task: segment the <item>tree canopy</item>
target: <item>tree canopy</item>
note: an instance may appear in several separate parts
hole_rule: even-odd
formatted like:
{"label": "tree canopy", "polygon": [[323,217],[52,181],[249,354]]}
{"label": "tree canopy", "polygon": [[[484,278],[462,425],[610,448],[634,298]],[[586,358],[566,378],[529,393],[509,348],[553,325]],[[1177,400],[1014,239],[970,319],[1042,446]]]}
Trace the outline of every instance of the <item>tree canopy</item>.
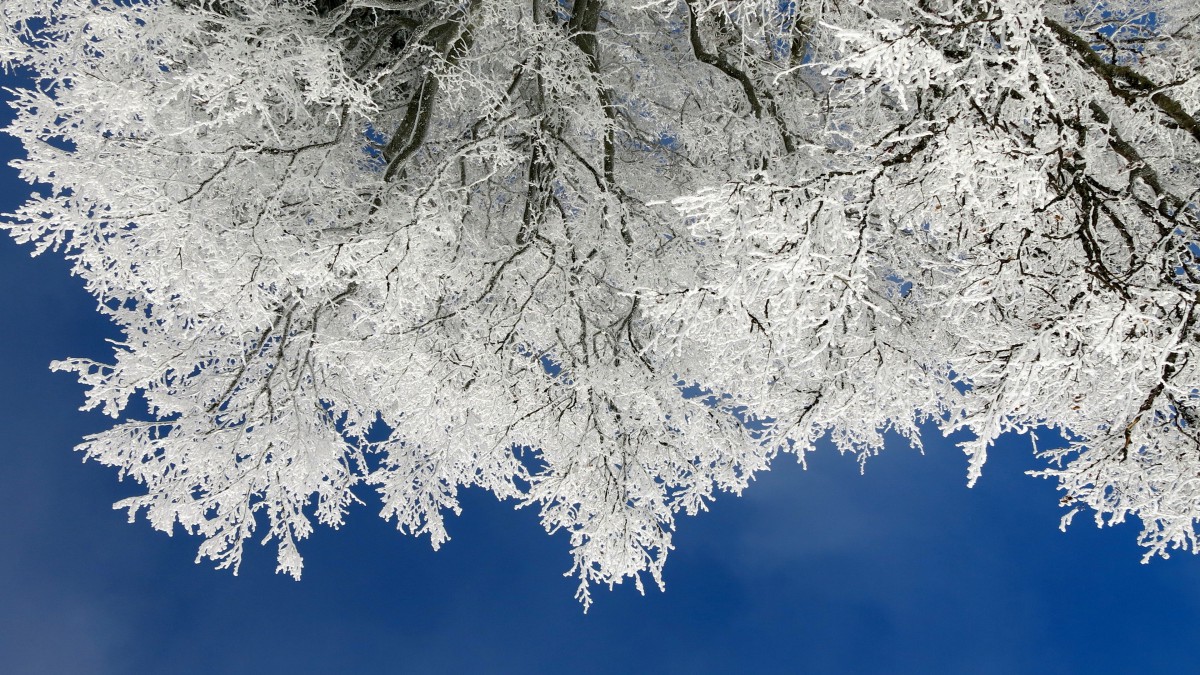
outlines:
{"label": "tree canopy", "polygon": [[459,488],[474,485],[538,510],[546,530],[569,532],[581,601],[590,603],[589,585],[650,577],[659,584],[677,513],[696,514],[719,491],[739,492],[781,452],[803,458],[822,437],[865,461],[893,431],[919,446],[921,428],[968,432],[969,481],[979,478],[988,448],[1001,433],[1061,430],[1070,442],[1042,453],[1063,494],[1064,524],[1085,508],[1102,524],[1139,517],[1147,557],[1196,548],[1200,498],[1200,307],[1200,7],[1192,0],[1045,1],[993,0],[5,0],[0,60],[31,74],[33,85],[15,92],[15,134],[28,154],[13,163],[39,191],[3,224],[18,241],[63,252],[124,336],[109,363],[67,358],[54,366],[77,373],[92,407],[118,419],[79,448],[146,487],[117,505],[169,532],[176,524],[204,538],[199,554],[236,571],[244,542],[260,527],[278,544],[280,571],[300,576],[298,545],[316,521],[337,527],[351,505],[373,489],[400,529],[442,543]]}

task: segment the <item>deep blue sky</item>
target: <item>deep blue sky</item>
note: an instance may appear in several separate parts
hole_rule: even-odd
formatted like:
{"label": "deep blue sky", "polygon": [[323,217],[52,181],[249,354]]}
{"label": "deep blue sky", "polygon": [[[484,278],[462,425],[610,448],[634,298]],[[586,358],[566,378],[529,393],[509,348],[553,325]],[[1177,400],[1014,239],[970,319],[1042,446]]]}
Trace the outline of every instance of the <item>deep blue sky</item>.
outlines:
{"label": "deep blue sky", "polygon": [[[995,449],[977,488],[965,488],[966,458],[950,444],[931,438],[924,456],[899,445],[872,461],[861,477],[853,460],[826,449],[812,456],[806,472],[785,456],[739,499],[726,495],[706,515],[681,521],[666,572],[667,590],[640,597],[630,585],[596,593],[596,603],[586,617],[572,597],[575,582],[560,575],[570,566],[565,536],[546,536],[532,511],[517,511],[478,491],[465,495],[463,516],[448,523],[453,539],[438,553],[380,520],[370,492],[341,531],[321,529],[301,546],[307,560],[303,582],[275,575],[272,549],[251,547],[239,578],[192,562],[198,539],[155,532],[143,521],[131,526],[109,504],[138,490],[106,466],[82,464],[72,445],[109,422],[99,415],[78,412],[83,392],[70,375],[49,373],[47,363],[66,356],[105,356],[111,331],[58,255],[35,259],[5,236],[0,242],[0,352],[0,408],[4,462],[0,477],[0,673],[190,673],[509,672],[1124,673],[1192,670],[1200,624],[1200,558],[1187,554],[1141,566],[1134,525],[1098,530],[1082,515],[1065,535],[1057,530],[1059,512],[1053,484],[1022,475],[1037,464],[1025,439],[1008,439]],[[9,168],[0,173],[0,211],[11,211],[26,190]],[[2,136],[0,157],[14,157],[18,147]]]}

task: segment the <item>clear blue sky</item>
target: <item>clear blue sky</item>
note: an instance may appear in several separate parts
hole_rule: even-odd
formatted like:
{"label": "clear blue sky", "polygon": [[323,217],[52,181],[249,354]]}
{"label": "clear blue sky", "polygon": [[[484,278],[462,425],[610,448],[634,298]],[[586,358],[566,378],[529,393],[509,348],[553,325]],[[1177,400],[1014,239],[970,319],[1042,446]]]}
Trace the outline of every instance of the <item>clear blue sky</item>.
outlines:
{"label": "clear blue sky", "polygon": [[[35,259],[5,236],[1,241],[0,406],[4,468],[0,473],[0,673],[392,673],[480,672],[1099,673],[1191,672],[1200,621],[1200,558],[1187,554],[1141,566],[1134,525],[1098,530],[1081,516],[1065,535],[1057,530],[1059,512],[1053,484],[1022,475],[1037,466],[1026,440],[1009,438],[993,451],[977,488],[965,488],[966,458],[952,445],[931,437],[924,457],[900,445],[872,461],[861,477],[853,460],[827,449],[811,456],[807,473],[785,456],[740,499],[726,495],[707,514],[681,522],[666,570],[667,590],[640,597],[630,585],[596,593],[596,603],[586,617],[572,597],[575,582],[561,576],[570,565],[565,537],[545,535],[532,511],[518,511],[478,491],[465,494],[463,516],[448,522],[453,540],[435,554],[425,541],[402,536],[376,516],[377,502],[367,490],[342,531],[320,530],[301,547],[307,558],[303,582],[275,575],[272,548],[251,547],[239,578],[193,561],[198,539],[157,533],[142,521],[132,526],[109,504],[140,489],[99,464],[83,464],[71,448],[83,435],[106,426],[105,417],[77,412],[83,392],[70,375],[49,373],[49,361],[68,356],[106,357],[111,330],[57,255]],[[8,168],[0,175],[0,211],[13,209],[26,189]],[[13,157],[19,150],[3,136],[0,157]]]}

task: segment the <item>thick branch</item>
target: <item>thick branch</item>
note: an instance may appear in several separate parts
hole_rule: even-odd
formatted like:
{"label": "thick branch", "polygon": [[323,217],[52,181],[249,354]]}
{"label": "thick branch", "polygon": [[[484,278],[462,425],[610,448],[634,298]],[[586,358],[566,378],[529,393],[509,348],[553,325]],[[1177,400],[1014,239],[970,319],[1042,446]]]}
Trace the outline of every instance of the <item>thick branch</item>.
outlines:
{"label": "thick branch", "polygon": [[431,0],[353,0],[353,3],[356,8],[366,8],[387,11],[410,11],[418,9],[428,4]]}
{"label": "thick branch", "polygon": [[[604,85],[599,68],[599,45],[596,33],[603,0],[576,0],[574,11],[568,25],[570,39],[586,57],[589,69],[596,81],[598,100],[606,121],[603,143],[603,159],[604,191],[615,191],[615,142],[616,114],[612,104],[611,94]],[[621,235],[626,245],[632,244],[632,236],[622,218]]]}
{"label": "thick branch", "polygon": [[586,57],[590,71],[597,80],[597,94],[602,111],[606,118],[606,126],[603,143],[603,170],[607,189],[611,189],[615,182],[615,112],[612,107],[610,94],[603,84],[599,70],[599,47],[596,31],[603,0],[577,0],[574,12],[568,24],[570,39]]}
{"label": "thick branch", "polygon": [[1111,123],[1109,115],[1095,102],[1090,102],[1089,107],[1095,120],[1108,126],[1109,146],[1129,163],[1135,176],[1141,179],[1152,191],[1159,201],[1158,212],[1165,217],[1174,220],[1183,210],[1186,202],[1163,187],[1157,173],[1143,158],[1136,148],[1122,137]]}
{"label": "thick branch", "polygon": [[1153,407],[1157,399],[1161,395],[1170,379],[1178,372],[1180,364],[1179,359],[1182,354],[1186,358],[1186,345],[1191,339],[1191,333],[1194,328],[1197,318],[1197,305],[1200,301],[1200,293],[1193,300],[1187,311],[1180,333],[1180,349],[1171,350],[1164,360],[1158,381],[1141,404],[1135,417],[1127,426],[1124,433],[1124,442],[1121,452],[1121,460],[1126,459],[1133,442],[1132,435],[1133,430],[1142,419]]}
{"label": "thick branch", "polygon": [[[409,101],[404,118],[393,136],[383,150],[383,156],[388,165],[384,173],[384,182],[390,181],[404,164],[420,147],[426,139],[439,85],[438,76],[432,69],[426,72],[417,90]],[[469,50],[473,42],[470,25],[466,16],[441,22],[429,31],[429,36],[434,38],[436,47],[448,64],[452,65]]]}
{"label": "thick branch", "polygon": [[1186,131],[1200,143],[1200,121],[1186,112],[1181,104],[1163,92],[1161,86],[1131,68],[1106,61],[1094,50],[1089,42],[1054,20],[1047,18],[1043,21],[1058,40],[1079,58],[1087,67],[1104,80],[1113,94],[1131,104],[1140,97],[1147,96],[1169,118],[1180,128]]}
{"label": "thick branch", "polygon": [[[761,120],[764,107],[760,101],[756,87],[747,73],[733,65],[719,53],[708,52],[704,47],[699,35],[696,11],[692,0],[686,0],[689,16],[689,41],[697,60],[716,68],[728,77],[739,83],[755,117]],[[794,143],[776,103],[769,91],[763,91],[763,97],[767,102],[767,110],[779,127],[786,152],[791,153],[795,151]]]}
{"label": "thick branch", "polygon": [[761,120],[762,114],[762,106],[758,98],[756,90],[748,75],[723,58],[717,53],[708,52],[704,47],[699,35],[697,17],[693,3],[689,0],[686,4],[689,16],[689,41],[697,60],[708,65],[715,67],[731,79],[739,83],[755,117]]}

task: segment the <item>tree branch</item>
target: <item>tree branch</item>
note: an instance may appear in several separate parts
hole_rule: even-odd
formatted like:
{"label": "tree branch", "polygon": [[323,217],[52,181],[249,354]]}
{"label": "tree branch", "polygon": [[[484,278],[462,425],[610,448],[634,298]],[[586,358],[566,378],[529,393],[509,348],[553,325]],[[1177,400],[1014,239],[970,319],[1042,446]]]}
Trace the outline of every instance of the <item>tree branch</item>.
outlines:
{"label": "tree branch", "polygon": [[1180,128],[1188,132],[1196,141],[1200,142],[1200,121],[1186,112],[1180,103],[1162,91],[1163,87],[1129,67],[1105,61],[1092,47],[1090,43],[1059,23],[1047,17],[1044,22],[1060,43],[1069,49],[1092,71],[1104,80],[1112,93],[1127,103],[1131,103],[1146,95],[1169,118]]}

